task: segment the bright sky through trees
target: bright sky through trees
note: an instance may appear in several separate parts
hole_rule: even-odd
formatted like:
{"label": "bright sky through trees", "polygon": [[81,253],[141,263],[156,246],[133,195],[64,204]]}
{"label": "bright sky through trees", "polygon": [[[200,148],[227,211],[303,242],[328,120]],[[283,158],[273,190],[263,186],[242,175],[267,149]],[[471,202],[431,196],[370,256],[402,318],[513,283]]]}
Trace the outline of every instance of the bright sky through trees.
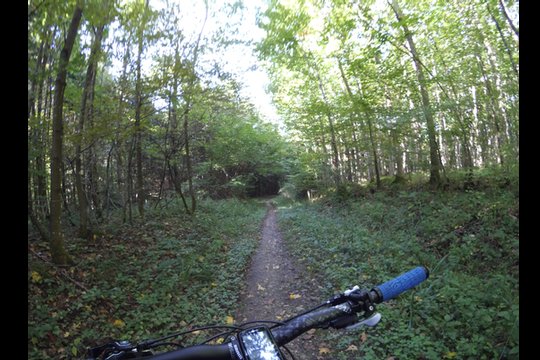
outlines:
{"label": "bright sky through trees", "polygon": [[[255,0],[245,1],[231,15],[231,9],[235,8],[235,1],[215,0],[208,0],[209,9],[208,16],[202,35],[201,41],[207,45],[212,46],[212,50],[201,54],[200,61],[201,66],[210,66],[217,61],[225,72],[231,73],[235,79],[243,85],[241,95],[248,98],[258,110],[265,120],[277,124],[282,124],[271,101],[271,95],[266,92],[266,88],[269,84],[269,78],[254,54],[254,44],[248,43],[259,41],[264,35],[264,31],[256,26],[257,14],[263,12],[267,6],[263,0]],[[204,0],[172,0],[171,3],[180,4],[181,20],[177,27],[184,35],[187,41],[194,42],[203,26],[205,11]],[[210,43],[210,39],[222,30],[224,39],[241,40],[243,43],[225,45],[218,47]],[[156,53],[160,50],[155,48],[148,48],[143,63],[143,70],[148,71],[152,63],[151,54]],[[158,11],[166,8],[166,0],[151,0],[149,3],[151,8]],[[121,59],[114,59],[113,64],[113,71],[118,74],[121,68]]]}

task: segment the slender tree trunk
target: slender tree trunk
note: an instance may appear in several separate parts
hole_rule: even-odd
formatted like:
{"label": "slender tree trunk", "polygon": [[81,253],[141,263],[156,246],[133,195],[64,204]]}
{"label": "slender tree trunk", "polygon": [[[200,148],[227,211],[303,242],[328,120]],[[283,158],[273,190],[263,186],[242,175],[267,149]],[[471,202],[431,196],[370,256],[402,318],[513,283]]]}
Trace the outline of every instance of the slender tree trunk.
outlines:
{"label": "slender tree trunk", "polygon": [[[135,94],[136,100],[135,121],[136,169],[137,172],[136,177],[136,188],[138,209],[140,217],[144,219],[144,209],[145,197],[143,185],[142,160],[142,136],[141,119],[142,97],[141,70],[141,59],[143,51],[144,20],[139,29],[138,42],[138,53],[136,69],[136,85]],[[145,11],[146,12],[148,8],[148,0],[146,0]]]}
{"label": "slender tree trunk", "polygon": [[188,118],[189,111],[184,113],[184,120],[183,124],[184,134],[184,145],[186,153],[186,167],[188,178],[188,187],[191,199],[191,206],[190,213],[193,214],[196,209],[196,198],[193,186],[193,176],[191,156],[190,148],[189,133],[189,123]]}
{"label": "slender tree trunk", "polygon": [[[169,126],[171,127],[171,143],[170,158],[174,158],[185,144],[180,144],[177,138],[178,124],[178,119],[176,105],[176,101],[178,93],[178,80],[176,72],[173,81],[172,95],[169,100],[170,116]],[[170,180],[174,187],[176,193],[181,199],[187,214],[192,213],[195,209],[193,204],[196,199],[192,196],[192,209],[188,205],[182,189],[182,181],[180,181],[179,170],[177,166],[170,163],[168,154],[165,155],[165,163],[168,169]],[[186,126],[189,127],[187,122],[188,120],[184,117],[183,127],[184,141],[187,145],[187,153],[189,153],[189,139],[185,137],[189,129],[186,129]],[[175,68],[179,68],[180,64],[180,59],[178,49],[176,46],[175,51]],[[187,169],[189,180],[191,177],[191,168]],[[192,184],[191,183],[190,194],[191,195]],[[190,161],[187,162],[191,165]]]}
{"label": "slender tree trunk", "polygon": [[[459,125],[460,131],[462,166],[467,169],[471,168],[472,172],[473,163],[469,143],[469,139],[471,135],[471,123],[464,114],[466,113],[459,104],[459,96],[454,82],[450,77],[448,80],[453,96],[452,100],[439,82],[439,87],[448,100],[454,101],[457,105],[451,107],[451,112]],[[442,56],[441,61],[445,69],[449,68]],[[435,41],[432,38],[431,41],[436,50],[440,52],[438,49]]]}
{"label": "slender tree trunk", "polygon": [[430,184],[437,187],[441,184],[441,180],[439,171],[441,166],[439,159],[436,131],[427,86],[424,75],[422,66],[417,53],[415,44],[411,33],[408,27],[403,20],[403,15],[398,3],[397,0],[392,0],[391,6],[395,14],[398,21],[401,25],[403,29],[412,54],[416,70],[417,77],[419,82],[424,114],[426,122],[428,133],[430,152]]}
{"label": "slender tree trunk", "polygon": [[65,43],[60,55],[57,77],[55,83],[55,94],[53,114],[53,127],[51,157],[51,171],[50,240],[50,244],[52,260],[55,264],[64,265],[72,262],[64,247],[64,240],[61,226],[62,204],[62,180],[63,142],[63,111],[64,93],[66,85],[67,68],[72,50],[78,30],[82,15],[82,5],[77,2],[67,34]]}
{"label": "slender tree trunk", "polygon": [[331,163],[331,156],[328,152],[327,145],[327,141],[325,133],[325,125],[321,115],[316,117],[320,126],[320,142],[317,138],[315,141],[316,146],[322,150],[323,156],[323,160],[321,164],[322,170],[322,174],[321,178],[325,186],[330,186],[334,180],[330,174],[331,170],[328,164]]}
{"label": "slender tree trunk", "polygon": [[193,53],[193,59],[191,67],[191,71],[189,85],[189,93],[187,97],[183,119],[184,119],[183,125],[184,135],[184,143],[186,154],[186,166],[188,178],[188,187],[191,199],[191,214],[195,213],[197,205],[196,196],[193,185],[193,175],[191,154],[189,136],[189,114],[193,105],[194,99],[193,95],[195,88],[196,76],[195,67],[197,63],[199,52],[199,46],[202,34],[204,30],[208,16],[208,1],[205,0],[205,17],[201,29],[199,33]]}
{"label": "slender tree trunk", "polygon": [[114,148],[115,147],[114,142],[112,142],[107,157],[106,166],[105,189],[105,206],[104,204],[107,219],[110,215],[110,207],[112,202],[111,195],[111,186],[112,180],[111,167],[111,163],[113,158]]}
{"label": "slender tree trunk", "polygon": [[125,143],[121,135],[122,123],[122,119],[124,115],[124,98],[125,94],[124,83],[127,75],[127,68],[130,57],[129,47],[129,42],[126,47],[126,51],[123,57],[123,61],[122,74],[120,78],[120,93],[118,101],[117,121],[116,128],[118,129],[119,135],[116,139],[117,186],[120,197],[120,201],[122,205],[122,221],[124,224],[127,220],[127,212],[128,202],[130,201],[128,187],[126,179],[127,175],[124,177],[124,160],[122,151],[125,147]]}
{"label": "slender tree trunk", "polygon": [[[30,219],[32,224],[36,229],[40,235],[41,239],[47,242],[51,241],[50,240],[50,234],[43,225],[36,215],[33,206],[34,201],[32,196],[32,192],[31,177],[29,176],[27,177],[28,185],[28,215]],[[30,158],[28,158],[28,167],[30,170]]]}
{"label": "slender tree trunk", "polygon": [[97,71],[98,53],[101,47],[101,42],[104,29],[104,26],[100,26],[95,33],[90,55],[86,75],[81,104],[81,112],[77,131],[78,137],[75,150],[75,180],[76,190],[79,206],[79,217],[80,221],[79,228],[79,236],[85,238],[90,238],[92,232],[89,228],[88,207],[87,198],[82,179],[82,157],[81,146],[83,142],[85,122],[88,122],[91,116],[92,104],[96,73]]}
{"label": "slender tree trunk", "polygon": [[[355,115],[358,117],[360,112],[360,107],[352,92],[344,70],[343,69],[343,65],[341,65],[341,60],[340,62],[338,58],[338,65],[341,76],[341,80],[342,79],[350,99],[353,106]],[[355,125],[354,121],[351,118],[351,123],[352,135],[354,143],[356,156],[356,164],[358,169],[360,166],[360,161],[358,157],[360,152],[358,148],[358,142],[356,134]],[[381,180],[377,176],[377,187],[380,187]],[[377,168],[376,172],[378,173],[379,171]],[[372,143],[372,148],[375,145]]]}
{"label": "slender tree trunk", "polygon": [[[174,137],[175,133],[171,130],[172,124],[172,98],[169,94],[168,115],[168,124],[166,130],[163,147],[164,148],[163,155],[164,155],[162,172],[160,182],[158,194],[158,198],[153,208],[157,208],[158,205],[162,198],[165,181],[166,179],[168,166],[170,157],[172,153],[173,145],[174,142],[172,138],[169,146],[169,138]],[[172,136],[170,135],[172,132]]]}
{"label": "slender tree trunk", "polygon": [[126,201],[126,191],[127,186],[124,184],[126,183],[123,174],[123,169],[124,163],[123,165],[122,148],[122,143],[117,139],[116,150],[116,175],[117,187],[119,195],[122,208],[122,222],[125,223],[127,219],[126,218],[126,210],[127,206]]}
{"label": "slender tree trunk", "polygon": [[486,2],[490,16],[494,23],[500,36],[504,46],[507,53],[513,70],[517,78],[519,77],[519,73],[513,57],[513,53],[504,35],[498,20],[497,19],[491,9],[488,2],[487,4]]}
{"label": "slender tree trunk", "polygon": [[499,0],[500,9],[511,28],[515,34],[518,38],[519,40],[519,32],[518,30],[513,23],[507,13],[503,0]]}
{"label": "slender tree trunk", "polygon": [[[377,188],[381,188],[380,171],[380,165],[379,158],[377,150],[377,144],[376,144],[372,118],[370,109],[368,108],[367,104],[361,104],[362,108],[363,108],[367,123],[368,127],[369,140],[371,145],[371,151],[373,158],[374,169]],[[357,86],[360,93],[364,98],[364,93],[360,82],[357,80]],[[351,91],[349,87],[347,87],[348,91],[351,96]],[[378,64],[378,58],[376,58]]]}
{"label": "slender tree trunk", "polygon": [[321,77],[317,67],[314,63],[313,67],[316,73],[316,77],[318,82],[318,86],[323,100],[326,106],[326,111],[325,111],[328,121],[331,139],[330,140],[332,151],[332,163],[333,167],[332,169],[334,182],[337,188],[341,183],[340,175],[339,173],[340,165],[339,156],[336,139],[336,134],[333,120],[332,115],[330,112],[330,105],[326,95]]}
{"label": "slender tree trunk", "polygon": [[488,101],[489,114],[492,120],[492,124],[494,125],[494,130],[499,158],[499,162],[502,166],[504,164],[503,143],[504,142],[499,122],[499,117],[496,96],[493,89],[491,82],[486,72],[484,63],[482,59],[481,54],[477,53],[476,56],[478,61],[479,67],[483,76],[486,93]]}
{"label": "slender tree trunk", "polygon": [[181,198],[182,201],[187,214],[191,213],[190,212],[190,208],[189,208],[182,190],[182,185],[180,180],[179,182],[179,176],[178,174],[179,172],[176,166],[174,166],[169,163],[168,166],[169,170],[169,174],[171,182],[172,182],[176,192]]}
{"label": "slender tree trunk", "polygon": [[394,157],[394,159],[396,166],[395,182],[401,182],[404,180],[403,161],[403,155],[399,139],[398,132],[396,129],[392,129],[391,132],[392,145]]}
{"label": "slender tree trunk", "polygon": [[30,116],[35,116],[34,122],[35,126],[32,130],[31,144],[35,154],[34,161],[34,193],[33,200],[37,206],[37,210],[33,205],[33,213],[38,219],[42,219],[46,218],[48,213],[47,206],[47,180],[45,164],[46,150],[46,120],[44,112],[44,101],[46,106],[48,94],[46,87],[47,75],[47,65],[50,55],[50,45],[52,32],[46,31],[45,38],[40,47],[40,51],[36,68],[36,76],[35,80],[37,88],[37,93],[35,97],[35,103],[30,106]]}
{"label": "slender tree trunk", "polygon": [[126,189],[126,196],[128,215],[128,220],[130,224],[133,222],[133,213],[132,209],[133,191],[133,155],[135,143],[135,139],[133,137],[129,146],[127,165],[127,171],[126,180],[127,184]]}
{"label": "slender tree trunk", "polygon": [[[66,166],[65,162],[62,162],[61,175],[61,193],[63,204],[63,210],[67,219],[71,226],[75,227],[77,225],[73,222],[70,207],[70,203],[74,203],[73,199],[70,198],[69,194],[73,193],[69,188],[72,183],[67,181],[66,170]],[[72,166],[72,161],[68,164]]]}

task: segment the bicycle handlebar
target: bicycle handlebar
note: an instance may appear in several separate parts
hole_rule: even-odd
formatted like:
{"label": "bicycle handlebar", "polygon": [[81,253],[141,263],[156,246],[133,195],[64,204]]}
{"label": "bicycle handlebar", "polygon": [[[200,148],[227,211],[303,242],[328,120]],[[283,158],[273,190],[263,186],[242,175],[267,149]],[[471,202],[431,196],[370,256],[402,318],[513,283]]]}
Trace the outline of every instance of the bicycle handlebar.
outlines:
{"label": "bicycle handlebar", "polygon": [[425,280],[429,277],[429,273],[428,269],[422,266],[420,266],[402,274],[397,277],[382,284],[374,288],[374,290],[380,292],[381,299],[379,302],[387,301],[412,288],[419,284]]}
{"label": "bicycle handlebar", "polygon": [[218,345],[202,345],[194,346],[159,354],[154,355],[148,358],[154,360],[230,360],[234,359],[229,344],[222,344]]}
{"label": "bicycle handlebar", "polygon": [[[429,272],[427,268],[419,266],[392,279],[368,291],[362,291],[357,287],[335,297],[324,304],[308,312],[290,319],[283,324],[271,330],[274,338],[278,346],[283,346],[310,329],[324,327],[344,328],[359,321],[357,313],[364,311],[364,317],[368,313],[372,314],[374,307],[370,304],[383,303],[418,285],[429,277]],[[233,341],[218,345],[198,345],[149,356],[148,359],[157,360],[232,360],[243,357],[237,355],[238,351],[237,344]]]}
{"label": "bicycle handlebar", "polygon": [[311,312],[293,319],[282,325],[272,330],[272,333],[276,342],[280,346],[285,345],[308,330],[319,327],[341,317],[352,314],[352,310],[348,303],[327,308],[325,308]]}

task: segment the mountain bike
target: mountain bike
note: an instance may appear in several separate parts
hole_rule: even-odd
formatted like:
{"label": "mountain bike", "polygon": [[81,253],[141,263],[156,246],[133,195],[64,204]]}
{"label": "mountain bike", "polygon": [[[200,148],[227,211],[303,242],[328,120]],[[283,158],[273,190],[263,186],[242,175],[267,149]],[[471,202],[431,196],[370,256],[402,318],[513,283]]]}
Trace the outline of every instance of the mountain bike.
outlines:
{"label": "mountain bike", "polygon": [[[256,321],[238,325],[212,326],[201,327],[155,339],[147,340],[134,344],[128,340],[114,341],[87,350],[87,360],[118,360],[142,358],[152,360],[286,360],[282,347],[293,360],[293,355],[285,345],[304,333],[314,328],[355,330],[365,326],[374,327],[381,319],[381,314],[376,312],[375,305],[387,301],[416,286],[428,278],[429,272],[426,267],[419,266],[369,290],[361,289],[357,286],[336,295],[317,306],[282,322],[266,321]],[[227,329],[196,345],[184,347],[179,343],[169,340],[195,332],[210,329]],[[174,345],[177,349],[155,354],[155,348]],[[220,343],[219,339],[226,339]]]}

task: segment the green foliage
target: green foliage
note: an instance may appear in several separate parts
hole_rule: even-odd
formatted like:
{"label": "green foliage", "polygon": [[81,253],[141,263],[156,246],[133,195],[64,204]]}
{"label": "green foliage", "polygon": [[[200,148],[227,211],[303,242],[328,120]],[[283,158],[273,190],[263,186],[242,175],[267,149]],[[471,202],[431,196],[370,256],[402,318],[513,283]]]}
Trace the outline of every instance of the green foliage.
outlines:
{"label": "green foliage", "polygon": [[468,359],[519,358],[519,318],[519,217],[516,211],[518,200],[513,186],[499,187],[497,177],[478,175],[478,181],[487,183],[490,178],[491,186],[478,190],[438,192],[418,191],[401,191],[396,194],[388,191],[379,191],[367,197],[345,201],[327,200],[282,207],[280,222],[289,248],[310,270],[328,294],[341,291],[354,285],[369,288],[396,276],[418,265],[426,265],[430,270],[430,278],[417,288],[380,307],[383,318],[377,328],[366,330],[367,340],[360,342],[357,335],[327,335],[328,339],[343,359],[349,358],[346,349],[352,343],[360,349],[358,356],[367,359],[395,358],[412,359],[436,359],[451,358]]}
{"label": "green foliage", "polygon": [[[221,324],[236,309],[239,289],[243,286],[243,274],[249,263],[250,256],[257,245],[259,225],[266,209],[258,203],[231,199],[226,201],[203,201],[196,216],[177,215],[175,203],[167,210],[147,212],[147,222],[128,227],[117,226],[114,233],[105,233],[92,243],[85,243],[80,240],[70,239],[69,252],[81,254],[77,267],[69,270],[68,275],[88,290],[82,290],[56,269],[29,254],[28,275],[29,283],[28,359],[66,359],[75,353],[82,354],[87,346],[92,346],[111,338],[129,338],[135,341],[163,335],[184,329],[189,325]],[[37,249],[42,245],[31,243],[32,247]]]}
{"label": "green foliage", "polygon": [[204,142],[201,146],[204,150],[204,161],[199,164],[198,171],[202,180],[198,185],[211,197],[245,196],[253,192],[253,188],[259,179],[274,177],[281,180],[287,170],[287,145],[284,139],[273,125],[263,122],[253,109],[246,103],[241,102],[238,107],[222,104],[223,109],[207,120],[207,136],[212,140]]}
{"label": "green foliage", "polygon": [[[344,181],[347,171],[362,181],[374,177],[373,153],[377,152],[379,172],[382,176],[395,173],[389,168],[397,166],[396,159],[406,153],[409,158],[404,166],[405,172],[427,171],[431,163],[423,101],[429,96],[431,111],[435,119],[441,158],[446,170],[468,167],[467,162],[483,166],[496,164],[515,165],[518,153],[519,117],[517,109],[519,98],[517,91],[519,47],[518,41],[496,3],[476,0],[467,2],[416,2],[405,0],[395,1],[404,9],[401,21],[397,21],[390,2],[338,1],[324,2],[307,0],[302,2],[272,1],[259,21],[259,27],[265,31],[265,36],[257,46],[259,56],[267,62],[272,82],[271,89],[277,106],[292,137],[310,154],[300,161],[303,168],[315,167],[317,179],[326,186],[330,185],[326,173],[329,167],[336,167]],[[413,59],[422,63],[423,81],[413,67]],[[512,21],[516,21],[518,3],[513,3]],[[410,49],[407,36],[414,38],[415,49]],[[426,90],[427,96],[419,94],[419,81]],[[340,164],[334,163],[339,155]]]}

